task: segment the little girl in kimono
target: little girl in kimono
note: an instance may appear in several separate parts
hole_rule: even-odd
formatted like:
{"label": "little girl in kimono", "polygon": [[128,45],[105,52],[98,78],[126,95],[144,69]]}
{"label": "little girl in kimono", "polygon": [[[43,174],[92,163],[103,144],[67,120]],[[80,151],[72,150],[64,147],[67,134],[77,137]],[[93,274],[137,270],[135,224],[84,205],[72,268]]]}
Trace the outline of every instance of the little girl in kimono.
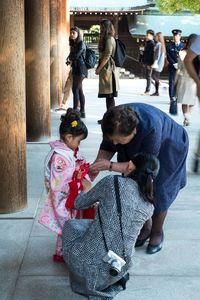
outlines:
{"label": "little girl in kimono", "polygon": [[90,181],[89,177],[87,174],[89,168],[89,164],[86,164],[85,159],[79,154],[78,149],[81,141],[87,137],[88,131],[86,126],[80,118],[78,111],[69,108],[66,113],[67,114],[61,116],[61,122],[59,130],[60,136],[60,140],[50,142],[51,150],[48,155],[45,162],[45,184],[48,195],[42,212],[39,219],[39,223],[45,226],[57,234],[56,246],[56,250],[52,260],[56,262],[63,262],[62,251],[62,231],[65,221],[74,218],[94,218],[94,209],[92,210],[80,211],[73,208],[73,204],[78,193],[83,187],[81,181],[83,178]]}

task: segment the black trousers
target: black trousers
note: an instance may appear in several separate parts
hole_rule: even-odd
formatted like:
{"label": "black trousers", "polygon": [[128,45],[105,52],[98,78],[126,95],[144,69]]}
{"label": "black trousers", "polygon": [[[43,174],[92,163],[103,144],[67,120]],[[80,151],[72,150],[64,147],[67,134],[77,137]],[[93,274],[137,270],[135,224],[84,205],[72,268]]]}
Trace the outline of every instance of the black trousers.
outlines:
{"label": "black trousers", "polygon": [[175,81],[176,74],[176,70],[173,66],[169,66],[169,96],[172,101],[174,97],[176,97]]}
{"label": "black trousers", "polygon": [[73,83],[72,87],[73,97],[73,108],[76,109],[78,108],[78,104],[80,100],[80,111],[83,112],[85,111],[85,97],[83,91],[82,84],[84,77],[82,76],[73,75]]}
{"label": "black trousers", "polygon": [[146,84],[146,87],[145,92],[149,92],[151,87],[151,80],[152,74],[152,70],[151,66],[147,66],[146,64],[145,69]]}

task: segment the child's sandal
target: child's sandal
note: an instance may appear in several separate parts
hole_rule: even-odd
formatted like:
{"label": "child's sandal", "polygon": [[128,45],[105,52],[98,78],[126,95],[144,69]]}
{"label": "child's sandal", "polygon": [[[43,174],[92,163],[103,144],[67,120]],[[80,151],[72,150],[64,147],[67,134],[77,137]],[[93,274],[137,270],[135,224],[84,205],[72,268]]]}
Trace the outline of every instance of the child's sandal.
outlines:
{"label": "child's sandal", "polygon": [[55,254],[53,256],[53,261],[57,263],[61,263],[65,261],[64,260],[63,256]]}

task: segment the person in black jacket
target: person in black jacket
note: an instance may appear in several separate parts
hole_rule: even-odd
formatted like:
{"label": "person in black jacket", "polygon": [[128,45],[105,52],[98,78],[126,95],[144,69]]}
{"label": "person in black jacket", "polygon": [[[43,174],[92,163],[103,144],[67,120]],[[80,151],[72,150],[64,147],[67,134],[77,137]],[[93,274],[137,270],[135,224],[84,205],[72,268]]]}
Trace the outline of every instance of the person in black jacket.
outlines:
{"label": "person in black jacket", "polygon": [[154,48],[156,43],[154,39],[154,31],[150,29],[146,31],[146,42],[144,51],[143,62],[145,66],[145,70],[146,80],[147,81],[145,90],[144,95],[149,95],[150,90],[151,86],[152,67],[154,60]]}
{"label": "person in black jacket", "polygon": [[73,97],[73,108],[77,110],[79,102],[80,102],[80,108],[81,118],[85,118],[85,97],[83,91],[82,85],[83,79],[87,77],[88,75],[88,71],[86,67],[84,57],[85,59],[86,51],[86,46],[82,39],[82,36],[79,28],[78,27],[74,27],[70,29],[70,33],[69,44],[71,48],[71,50],[66,63],[67,64],[71,63],[72,69],[73,83],[72,87]]}

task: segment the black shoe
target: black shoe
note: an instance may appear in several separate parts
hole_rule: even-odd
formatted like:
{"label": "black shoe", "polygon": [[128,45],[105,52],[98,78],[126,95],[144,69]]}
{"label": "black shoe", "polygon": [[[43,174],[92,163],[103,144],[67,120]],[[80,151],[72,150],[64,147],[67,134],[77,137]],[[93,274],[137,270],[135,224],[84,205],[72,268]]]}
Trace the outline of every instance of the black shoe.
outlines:
{"label": "black shoe", "polygon": [[160,251],[161,251],[163,244],[164,239],[164,235],[162,232],[162,236],[161,241],[159,244],[155,245],[148,244],[146,252],[148,253],[146,254],[154,254]]}
{"label": "black shoe", "polygon": [[102,123],[102,119],[100,120],[98,120],[97,123],[100,124]]}
{"label": "black shoe", "polygon": [[86,118],[85,112],[80,112],[80,117],[82,118]]}
{"label": "black shoe", "polygon": [[177,115],[178,113],[178,107],[177,100],[174,96],[174,98],[171,98],[170,101],[169,113],[172,115]]}
{"label": "black shoe", "polygon": [[194,173],[198,173],[200,169],[200,158],[198,158],[197,155],[194,161],[193,171]]}
{"label": "black shoe", "polygon": [[135,248],[143,246],[148,239],[149,239],[150,235],[149,235],[144,239],[139,239],[141,240],[137,239],[135,244]]}
{"label": "black shoe", "polygon": [[119,281],[118,280],[116,284],[119,285],[121,285],[124,291],[126,288],[126,284],[129,279],[130,278],[129,273],[126,273]]}
{"label": "black shoe", "polygon": [[151,96],[159,96],[159,94],[160,93],[156,92],[150,95]]}

